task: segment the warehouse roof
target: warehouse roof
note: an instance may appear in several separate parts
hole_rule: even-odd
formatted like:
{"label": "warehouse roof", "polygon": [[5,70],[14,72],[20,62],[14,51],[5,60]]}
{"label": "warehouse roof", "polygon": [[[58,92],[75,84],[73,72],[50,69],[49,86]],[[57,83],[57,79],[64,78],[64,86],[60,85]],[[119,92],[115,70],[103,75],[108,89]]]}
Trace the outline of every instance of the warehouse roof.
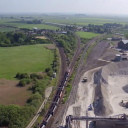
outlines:
{"label": "warehouse roof", "polygon": [[122,40],[123,43],[126,44],[128,43],[128,40]]}

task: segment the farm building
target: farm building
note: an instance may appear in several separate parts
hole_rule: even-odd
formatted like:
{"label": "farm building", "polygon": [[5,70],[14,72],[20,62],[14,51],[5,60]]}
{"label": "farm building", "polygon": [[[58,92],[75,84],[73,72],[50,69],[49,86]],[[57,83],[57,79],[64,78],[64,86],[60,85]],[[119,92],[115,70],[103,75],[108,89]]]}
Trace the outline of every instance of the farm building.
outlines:
{"label": "farm building", "polygon": [[118,37],[117,37],[113,37],[112,36],[111,41],[119,41],[123,39]]}
{"label": "farm building", "polygon": [[118,48],[119,48],[123,49],[128,50],[128,40],[123,40],[118,43]]}
{"label": "farm building", "polygon": [[33,27],[33,31],[37,31],[39,29],[37,27]]}

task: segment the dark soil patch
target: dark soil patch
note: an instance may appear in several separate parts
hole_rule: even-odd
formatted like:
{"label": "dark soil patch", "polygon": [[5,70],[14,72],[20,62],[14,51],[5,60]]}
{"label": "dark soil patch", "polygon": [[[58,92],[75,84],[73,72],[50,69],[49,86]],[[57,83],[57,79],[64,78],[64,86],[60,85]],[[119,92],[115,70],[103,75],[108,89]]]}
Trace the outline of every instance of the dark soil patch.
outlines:
{"label": "dark soil patch", "polygon": [[31,91],[28,91],[28,87],[32,85],[26,85],[26,87],[17,87],[17,86],[19,82],[18,80],[12,80],[0,79],[0,104],[7,105],[12,104],[21,105],[19,106],[24,106],[27,100],[30,96],[32,93]]}

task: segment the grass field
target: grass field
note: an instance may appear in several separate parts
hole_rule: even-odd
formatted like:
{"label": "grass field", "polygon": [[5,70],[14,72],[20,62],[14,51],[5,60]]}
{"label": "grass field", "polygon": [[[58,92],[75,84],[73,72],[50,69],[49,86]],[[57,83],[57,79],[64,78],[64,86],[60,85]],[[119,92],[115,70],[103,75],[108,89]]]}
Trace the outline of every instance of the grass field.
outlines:
{"label": "grass field", "polygon": [[7,47],[1,48],[0,46],[0,78],[10,79],[14,79],[15,76],[17,72],[21,72],[22,73],[26,72],[28,73],[35,72],[39,72],[44,71],[46,67],[48,67],[52,64],[54,57],[54,55],[52,51],[48,49],[44,48],[47,46],[51,46],[52,44],[40,44],[36,45],[29,45],[25,46],[11,47]]}
{"label": "grass field", "polygon": [[128,29],[123,29],[125,30],[120,30],[115,33],[127,34],[128,34]]}
{"label": "grass field", "polygon": [[36,27],[40,29],[49,29],[53,30],[60,29],[58,27],[50,26],[51,25],[39,24],[32,24],[20,23],[19,20],[13,19],[14,20],[10,19],[0,19],[0,25],[8,25],[20,28],[24,28],[33,29],[31,28]]}
{"label": "grass field", "polygon": [[77,32],[78,35],[82,38],[86,38],[90,39],[99,35],[100,34],[97,34],[89,32]]}
{"label": "grass field", "polygon": [[111,18],[97,17],[90,17],[82,18],[72,17],[67,18],[69,19],[64,18],[66,19],[62,18],[64,19],[60,18],[54,18],[44,19],[44,21],[51,22],[59,23],[70,24],[74,24],[75,23],[77,25],[88,25],[89,24],[102,25],[106,23],[116,23],[127,24],[127,19],[119,18],[113,19],[115,18]]}
{"label": "grass field", "polygon": [[8,32],[18,30],[14,28],[4,27],[6,28],[0,28],[0,32]]}

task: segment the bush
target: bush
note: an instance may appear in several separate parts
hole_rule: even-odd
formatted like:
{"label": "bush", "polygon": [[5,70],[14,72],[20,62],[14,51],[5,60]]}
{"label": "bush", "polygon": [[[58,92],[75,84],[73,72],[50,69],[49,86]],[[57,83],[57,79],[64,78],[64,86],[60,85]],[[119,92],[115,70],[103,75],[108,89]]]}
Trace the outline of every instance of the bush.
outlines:
{"label": "bush", "polygon": [[23,78],[25,79],[21,79],[19,83],[19,87],[20,86],[24,87],[26,84],[30,84],[31,80],[29,79],[27,79]]}
{"label": "bush", "polygon": [[58,68],[55,68],[55,72],[57,73],[58,72]]}
{"label": "bush", "polygon": [[27,102],[30,103],[34,100],[38,100],[41,101],[42,97],[37,91],[36,93],[31,95],[31,96],[28,100]]}
{"label": "bush", "polygon": [[47,71],[47,75],[50,77],[54,76],[53,75],[53,71],[49,71],[48,73]]}
{"label": "bush", "polygon": [[26,84],[26,82],[23,78],[21,81],[20,79],[19,86],[20,86],[24,87]]}
{"label": "bush", "polygon": [[15,77],[15,78],[20,79],[20,73],[18,72]]}
{"label": "bush", "polygon": [[20,75],[20,79],[26,78],[27,80],[29,77],[27,73],[23,73],[21,74]]}
{"label": "bush", "polygon": [[35,73],[34,73],[30,75],[31,80],[32,79],[36,78],[39,79],[43,79],[43,77],[42,76]]}
{"label": "bush", "polygon": [[48,72],[52,70],[51,68],[47,68],[46,67],[45,72]]}
{"label": "bush", "polygon": [[37,79],[43,79],[43,77],[39,74],[38,76],[37,74]]}
{"label": "bush", "polygon": [[28,79],[29,77],[30,76],[26,73],[20,73],[18,72],[15,77],[18,79],[23,79],[24,78]]}

